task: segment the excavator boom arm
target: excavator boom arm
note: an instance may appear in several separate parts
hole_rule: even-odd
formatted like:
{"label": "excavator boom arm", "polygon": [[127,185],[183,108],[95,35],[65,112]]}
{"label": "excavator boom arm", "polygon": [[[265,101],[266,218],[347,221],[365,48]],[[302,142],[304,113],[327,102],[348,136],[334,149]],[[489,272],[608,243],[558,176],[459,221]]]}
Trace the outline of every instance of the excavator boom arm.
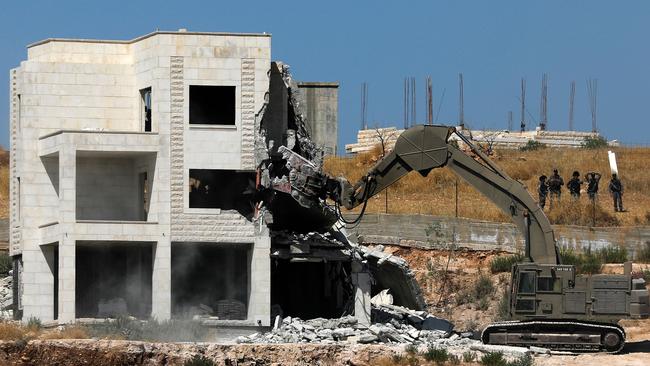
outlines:
{"label": "excavator boom arm", "polygon": [[[348,209],[353,208],[363,203],[413,170],[417,171],[425,177],[432,169],[447,166],[491,201],[514,222],[526,239],[526,256],[535,263],[544,264],[560,264],[552,228],[548,219],[523,185],[510,177],[462,135],[456,132],[455,128],[446,126],[419,125],[404,131],[397,140],[394,149],[374,166],[368,173],[353,186],[344,179],[339,179],[340,189],[330,196]],[[475,156],[467,154],[449,142],[450,137],[454,132],[471,150]]]}

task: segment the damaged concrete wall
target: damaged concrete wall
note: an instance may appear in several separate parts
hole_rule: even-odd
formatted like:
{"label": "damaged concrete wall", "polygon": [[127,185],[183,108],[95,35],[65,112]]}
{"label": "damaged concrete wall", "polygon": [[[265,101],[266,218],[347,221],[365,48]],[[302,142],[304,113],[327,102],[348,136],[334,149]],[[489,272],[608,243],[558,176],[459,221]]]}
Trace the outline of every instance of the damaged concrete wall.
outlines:
{"label": "damaged concrete wall", "polygon": [[305,119],[310,136],[317,146],[321,147],[326,155],[337,155],[338,131],[338,92],[339,84],[336,82],[298,82],[297,85],[300,92],[300,99],[305,116]]}

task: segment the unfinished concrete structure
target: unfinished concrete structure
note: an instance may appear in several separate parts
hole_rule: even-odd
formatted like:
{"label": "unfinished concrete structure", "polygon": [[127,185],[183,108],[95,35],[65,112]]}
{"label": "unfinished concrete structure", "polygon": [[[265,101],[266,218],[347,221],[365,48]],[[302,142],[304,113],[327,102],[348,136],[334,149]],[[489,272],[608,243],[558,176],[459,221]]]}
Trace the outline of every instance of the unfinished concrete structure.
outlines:
{"label": "unfinished concrete structure", "polygon": [[[15,257],[19,311],[25,320],[31,317],[62,322],[124,314],[163,319],[195,311],[198,304],[209,304],[221,319],[238,320],[245,324],[270,324],[270,236],[265,226],[256,226],[250,218],[253,209],[237,200],[254,180],[257,163],[254,151],[256,116],[269,90],[270,35],[181,32],[156,32],[128,41],[101,41],[51,38],[28,46],[28,59],[10,72],[11,139],[11,255]],[[209,275],[212,282],[198,280]]]}
{"label": "unfinished concrete structure", "polygon": [[301,95],[302,109],[305,114],[307,127],[313,140],[317,146],[322,146],[325,154],[330,155],[337,155],[338,131],[338,93],[339,83],[335,82],[299,82],[297,85]]}
{"label": "unfinished concrete structure", "polygon": [[[482,146],[489,146],[493,148],[516,149],[525,146],[531,141],[540,143],[549,147],[562,148],[574,148],[581,147],[584,143],[586,139],[598,139],[603,138],[599,133],[595,132],[565,131],[553,131],[537,129],[530,131],[519,132],[492,130],[472,130],[461,128],[459,125],[458,130],[475,142]],[[396,140],[404,130],[393,127],[359,130],[357,136],[357,142],[345,145],[346,153],[356,154],[370,151],[383,141],[388,149],[392,149]],[[620,146],[617,140],[607,141],[609,146]]]}

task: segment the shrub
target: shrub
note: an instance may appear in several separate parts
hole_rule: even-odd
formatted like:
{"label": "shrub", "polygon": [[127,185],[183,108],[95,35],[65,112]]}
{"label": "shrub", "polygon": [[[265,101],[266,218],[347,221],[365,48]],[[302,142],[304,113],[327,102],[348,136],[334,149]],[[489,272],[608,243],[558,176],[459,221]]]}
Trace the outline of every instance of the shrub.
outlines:
{"label": "shrub", "polygon": [[449,355],[446,349],[442,348],[438,348],[430,344],[429,346],[423,355],[425,360],[434,362],[437,364],[441,364],[445,362],[449,359]]}
{"label": "shrub", "polygon": [[585,137],[583,142],[581,143],[581,147],[587,149],[599,149],[608,147],[608,143],[605,138],[604,139],[601,135],[596,137]]}
{"label": "shrub", "polygon": [[6,253],[0,253],[0,276],[8,276],[9,272],[12,268],[13,266],[13,262],[11,257]]}
{"label": "shrub", "polygon": [[507,366],[507,363],[503,356],[503,352],[489,352],[482,356],[481,360],[480,361],[481,364],[487,366]]}
{"label": "shrub", "polygon": [[640,250],[637,252],[635,260],[640,262],[644,262],[646,263],[650,262],[650,241],[646,241],[644,247]]}
{"label": "shrub", "polygon": [[497,316],[498,320],[506,320],[510,318],[510,311],[509,294],[507,290],[504,290],[499,302],[497,310]]}
{"label": "shrub", "polygon": [[602,266],[602,262],[600,256],[589,252],[581,254],[575,253],[574,249],[568,248],[560,248],[560,254],[561,260],[563,264],[572,265],[576,267],[576,272],[579,273],[595,274],[600,272]]}
{"label": "shrub", "polygon": [[186,366],[216,366],[216,363],[210,359],[202,355],[195,355],[189,360],[185,361],[183,365]]}
{"label": "shrub", "polygon": [[489,307],[489,303],[488,299],[484,297],[479,300],[477,305],[477,309],[483,311],[487,310]]}
{"label": "shrub", "polygon": [[417,346],[413,344],[410,344],[405,347],[405,352],[409,355],[414,355],[418,354],[418,350]]}
{"label": "shrub", "polygon": [[465,351],[462,356],[462,358],[463,362],[467,363],[471,363],[475,362],[476,358],[476,353],[469,351]]}
{"label": "shrub", "polygon": [[27,324],[27,328],[32,331],[37,331],[41,329],[42,327],[42,323],[40,319],[32,316],[33,317],[30,317]]}
{"label": "shrub", "polygon": [[534,140],[528,140],[528,142],[523,146],[519,147],[520,152],[521,151],[535,151],[541,149],[546,148],[546,145],[538,141]]}
{"label": "shrub", "polygon": [[643,278],[648,284],[650,281],[650,270],[646,269],[645,269],[640,273],[640,277]]}
{"label": "shrub", "polygon": [[532,356],[528,354],[525,355],[517,359],[507,363],[507,366],[533,366],[534,362]]}
{"label": "shrub", "polygon": [[513,254],[515,255],[502,256],[498,256],[493,258],[490,262],[490,269],[492,273],[510,272],[513,264],[523,261],[524,256],[520,254]]}
{"label": "shrub", "polygon": [[481,273],[474,286],[473,292],[474,300],[478,301],[493,294],[495,289],[494,285],[491,278],[487,275]]}
{"label": "shrub", "polygon": [[598,255],[590,253],[583,254],[583,260],[581,264],[577,267],[577,271],[580,273],[593,274],[600,273],[602,265],[601,259]]}
{"label": "shrub", "polygon": [[627,261],[628,257],[628,253],[626,248],[617,246],[611,246],[600,249],[598,252],[598,254],[604,263],[623,263]]}

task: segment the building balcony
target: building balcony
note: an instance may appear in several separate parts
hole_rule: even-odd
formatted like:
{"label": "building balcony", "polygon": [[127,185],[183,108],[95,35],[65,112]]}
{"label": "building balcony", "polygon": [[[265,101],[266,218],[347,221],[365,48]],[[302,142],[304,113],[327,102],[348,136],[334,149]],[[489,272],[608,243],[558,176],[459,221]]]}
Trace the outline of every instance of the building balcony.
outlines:
{"label": "building balcony", "polygon": [[65,148],[69,148],[75,151],[84,152],[145,153],[154,153],[158,152],[160,144],[158,133],[148,132],[124,131],[80,130],[61,130],[39,137],[39,157],[53,157],[57,155]]}

